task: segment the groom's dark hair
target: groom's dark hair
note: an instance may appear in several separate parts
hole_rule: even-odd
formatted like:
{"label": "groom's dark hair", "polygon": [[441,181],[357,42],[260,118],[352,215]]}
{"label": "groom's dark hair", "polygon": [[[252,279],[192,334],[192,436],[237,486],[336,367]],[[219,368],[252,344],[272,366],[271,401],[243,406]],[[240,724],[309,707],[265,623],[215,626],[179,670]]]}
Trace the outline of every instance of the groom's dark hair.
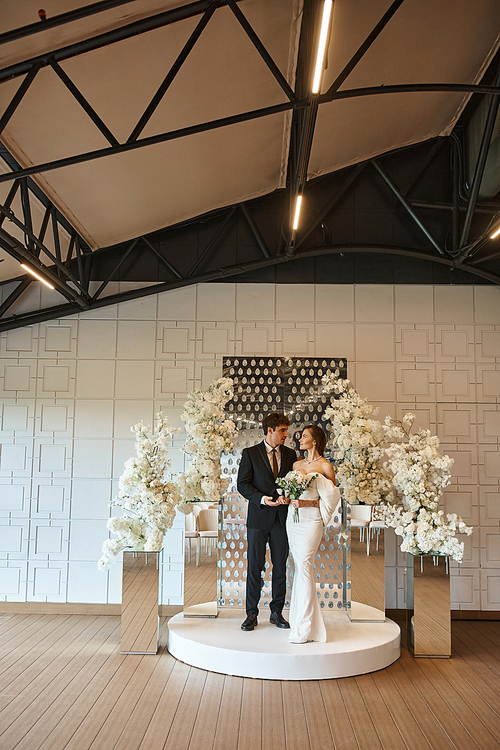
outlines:
{"label": "groom's dark hair", "polygon": [[283,413],[275,412],[271,412],[265,416],[262,422],[262,428],[264,432],[264,435],[267,435],[268,429],[269,427],[274,431],[278,427],[284,425],[288,427],[291,423],[291,420]]}

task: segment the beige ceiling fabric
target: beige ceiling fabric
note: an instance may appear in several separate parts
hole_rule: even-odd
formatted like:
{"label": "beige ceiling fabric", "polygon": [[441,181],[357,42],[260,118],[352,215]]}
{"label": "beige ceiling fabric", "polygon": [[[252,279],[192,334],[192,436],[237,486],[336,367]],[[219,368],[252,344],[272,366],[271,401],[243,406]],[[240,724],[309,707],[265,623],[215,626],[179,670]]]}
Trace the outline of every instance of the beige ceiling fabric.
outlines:
{"label": "beige ceiling fabric", "polygon": [[[176,223],[217,208],[270,193],[285,185],[291,117],[282,113],[43,173],[33,177],[93,249],[123,241]],[[217,9],[139,138],[151,136],[286,102],[287,98],[229,7]],[[125,142],[198,22],[199,15],[60,62],[63,69],[119,141]],[[108,142],[50,67],[42,68],[3,133],[3,142],[23,167],[108,147]],[[245,0],[238,4],[290,86],[294,88],[302,3],[297,0]],[[0,86],[0,112],[6,107],[21,81],[17,78]]]}
{"label": "beige ceiling fabric", "polygon": [[[209,211],[265,195],[285,186],[291,134],[291,112],[283,112],[34,175],[33,179],[90,246],[97,249],[173,225]],[[405,0],[341,86],[341,90],[370,86],[419,83],[478,83],[499,47],[500,3],[496,0]],[[286,96],[228,6],[217,9],[139,137],[144,138],[287,102]],[[310,179],[398,148],[450,133],[470,95],[442,92],[391,94],[334,101],[319,105],[308,173]],[[60,61],[60,65],[121,145],[128,139],[145,109],[200,20],[199,14]],[[109,143],[49,65],[40,70],[3,132],[2,141],[23,168],[109,147]],[[133,0],[116,8],[0,45],[0,69],[162,12],[189,5],[183,0]],[[302,15],[302,0],[239,0],[238,5],[290,85],[294,90]],[[335,0],[323,90],[327,90],[390,6],[392,0]],[[29,0],[1,0],[3,32],[36,22],[40,3]],[[0,84],[0,114],[4,112],[24,78],[19,77]],[[47,9],[50,17],[88,4],[71,0],[53,0]],[[10,266],[0,262],[0,278],[9,278]],[[0,184],[0,200],[5,200],[10,184]]]}
{"label": "beige ceiling fabric", "polygon": [[[433,0],[405,0],[393,17],[341,86],[339,91],[373,86],[421,83],[478,83],[500,45],[500,3],[496,0],[455,0],[446,3]],[[470,96],[456,93],[398,93],[333,101],[320,106],[316,125],[308,175],[310,179],[398,148],[450,133]],[[345,0],[335,0],[331,36],[328,53],[328,66],[323,78],[322,92],[326,92],[360,45],[391,4],[391,0],[374,0],[363,5],[367,13],[361,13],[358,5]]]}

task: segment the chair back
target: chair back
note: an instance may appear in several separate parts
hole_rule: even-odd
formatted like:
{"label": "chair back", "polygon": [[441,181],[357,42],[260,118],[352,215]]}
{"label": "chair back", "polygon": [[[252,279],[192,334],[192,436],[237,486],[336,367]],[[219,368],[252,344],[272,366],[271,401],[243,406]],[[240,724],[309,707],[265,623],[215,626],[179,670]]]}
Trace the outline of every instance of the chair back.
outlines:
{"label": "chair back", "polygon": [[185,531],[190,532],[195,532],[196,530],[196,519],[195,515],[192,511],[191,513],[185,515]]}
{"label": "chair back", "polygon": [[351,505],[351,519],[355,519],[362,520],[368,522],[371,520],[372,506],[360,505]]}
{"label": "chair back", "polygon": [[198,514],[197,519],[197,527],[198,531],[218,531],[218,510],[214,509],[201,509]]}

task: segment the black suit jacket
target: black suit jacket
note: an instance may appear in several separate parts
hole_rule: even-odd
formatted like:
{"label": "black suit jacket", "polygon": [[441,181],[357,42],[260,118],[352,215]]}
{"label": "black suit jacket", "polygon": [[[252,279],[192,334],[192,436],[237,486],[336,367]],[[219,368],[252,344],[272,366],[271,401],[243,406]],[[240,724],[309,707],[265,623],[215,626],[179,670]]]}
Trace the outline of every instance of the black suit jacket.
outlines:
{"label": "black suit jacket", "polygon": [[[248,500],[247,527],[257,529],[268,530],[272,527],[277,514],[282,525],[285,525],[289,506],[283,505],[272,507],[260,504],[263,496],[271,496],[275,501],[278,497],[277,487],[263,440],[261,443],[243,450],[237,478],[237,488],[241,495]],[[281,464],[278,476],[283,477],[291,470],[297,458],[295,451],[282,444],[281,449]]]}

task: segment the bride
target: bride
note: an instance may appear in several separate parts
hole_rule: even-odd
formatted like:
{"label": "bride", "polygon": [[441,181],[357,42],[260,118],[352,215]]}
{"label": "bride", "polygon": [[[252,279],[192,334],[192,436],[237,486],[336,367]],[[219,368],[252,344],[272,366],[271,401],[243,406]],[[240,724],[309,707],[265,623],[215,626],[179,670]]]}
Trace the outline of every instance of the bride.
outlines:
{"label": "bride", "polygon": [[[340,499],[340,493],[335,484],[335,475],[333,467],[323,456],[326,445],[326,435],[320,426],[313,425],[303,429],[299,448],[306,451],[306,457],[294,463],[293,469],[301,471],[306,475],[315,474],[316,476],[307,489],[298,500],[291,500],[286,523],[289,545],[294,561],[295,569],[290,609],[290,630],[289,640],[293,643],[304,643],[308,641],[326,642],[326,631],[316,591],[313,567],[317,550],[323,534],[323,529],[328,523]],[[299,522],[294,522],[293,517],[295,508],[299,508]]]}

